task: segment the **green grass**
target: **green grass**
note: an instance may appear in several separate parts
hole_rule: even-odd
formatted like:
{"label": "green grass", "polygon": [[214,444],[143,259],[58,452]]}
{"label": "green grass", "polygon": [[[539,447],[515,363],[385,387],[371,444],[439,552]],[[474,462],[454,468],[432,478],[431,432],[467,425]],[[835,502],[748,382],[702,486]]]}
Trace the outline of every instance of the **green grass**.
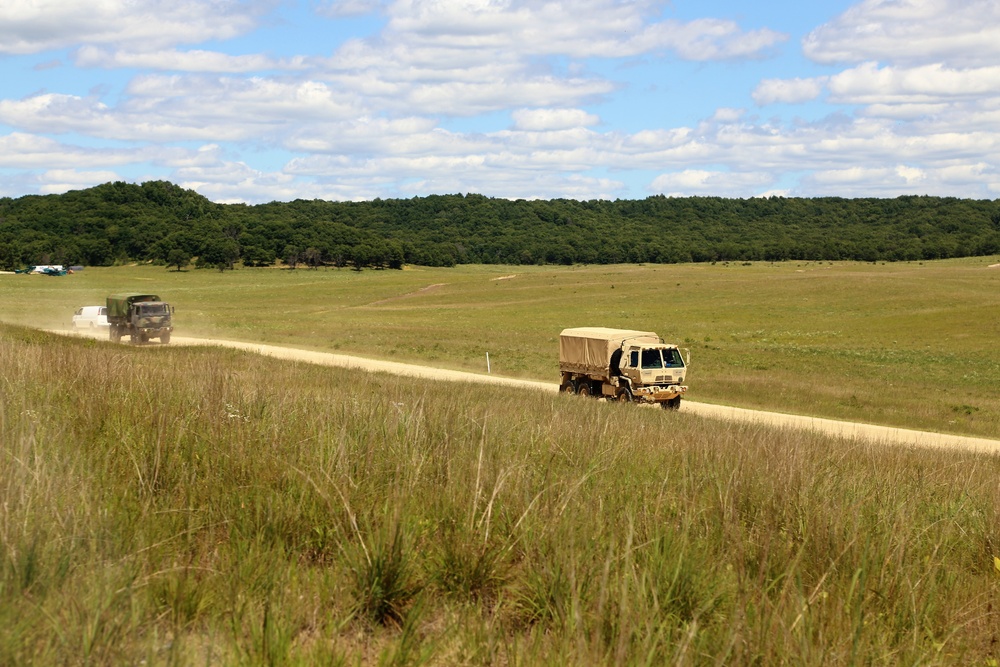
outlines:
{"label": "green grass", "polygon": [[434,383],[284,362],[239,352],[200,348],[122,346],[0,325],[0,664],[174,665],[455,664],[995,664],[1000,605],[999,458],[980,454],[878,447],[856,442],[522,390]]}
{"label": "green grass", "polygon": [[693,350],[689,399],[906,427],[996,437],[1000,432],[1000,347],[1000,269],[988,269],[998,258],[981,259],[892,264],[814,263],[583,267],[466,267],[388,271],[242,269],[234,272],[198,271],[177,272],[151,266],[90,269],[66,278],[0,276],[4,292],[0,320],[46,326],[66,326],[75,306],[101,302],[110,291],[153,290],[177,306],[177,334],[225,337],[400,360],[484,372],[488,352],[493,373],[557,381],[557,338],[560,330],[573,325],[650,329]]}

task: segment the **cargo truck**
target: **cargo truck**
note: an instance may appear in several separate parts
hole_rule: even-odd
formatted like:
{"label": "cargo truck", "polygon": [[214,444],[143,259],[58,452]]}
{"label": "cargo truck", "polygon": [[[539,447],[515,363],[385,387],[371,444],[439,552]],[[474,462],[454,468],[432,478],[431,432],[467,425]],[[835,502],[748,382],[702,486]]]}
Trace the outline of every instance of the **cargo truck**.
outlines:
{"label": "cargo truck", "polygon": [[124,335],[129,335],[132,343],[146,343],[152,338],[158,338],[163,343],[169,343],[173,329],[172,322],[173,308],[156,295],[150,294],[129,293],[112,295],[107,298],[107,317],[110,327],[110,341],[119,342]]}
{"label": "cargo truck", "polygon": [[561,333],[559,355],[561,378],[560,391],[610,400],[658,404],[665,409],[679,409],[682,395],[688,390],[684,384],[690,359],[685,360],[677,345],[667,344],[654,332],[593,327],[564,329]]}

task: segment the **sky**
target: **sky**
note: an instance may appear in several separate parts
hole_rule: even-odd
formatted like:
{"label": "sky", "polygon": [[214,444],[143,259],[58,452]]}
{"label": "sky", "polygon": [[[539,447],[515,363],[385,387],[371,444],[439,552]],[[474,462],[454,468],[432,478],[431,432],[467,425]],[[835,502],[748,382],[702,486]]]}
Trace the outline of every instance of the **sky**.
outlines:
{"label": "sky", "polygon": [[319,199],[339,201],[467,193],[514,199],[642,199],[652,195],[687,196],[891,197],[918,194],[994,200],[1000,196],[1000,3],[995,0],[770,0],[764,3],[724,0],[1,0],[0,5],[0,197],[60,193],[112,181],[168,180],[224,204]]}

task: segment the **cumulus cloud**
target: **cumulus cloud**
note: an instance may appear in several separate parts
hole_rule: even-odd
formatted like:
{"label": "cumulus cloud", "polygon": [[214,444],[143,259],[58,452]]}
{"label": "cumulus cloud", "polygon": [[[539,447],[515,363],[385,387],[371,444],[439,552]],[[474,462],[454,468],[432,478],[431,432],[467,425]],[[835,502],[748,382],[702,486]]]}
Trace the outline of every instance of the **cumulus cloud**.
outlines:
{"label": "cumulus cloud", "polygon": [[256,26],[258,15],[270,4],[269,0],[215,0],[209,3],[198,0],[95,0],[87,2],[66,2],[62,0],[5,0],[0,5],[0,53],[27,54],[88,44],[127,45],[136,50],[165,48],[177,44],[232,38],[247,32]]}
{"label": "cumulus cloud", "polygon": [[810,188],[821,194],[834,194],[848,189],[860,196],[884,197],[893,196],[901,191],[936,196],[961,196],[972,197],[981,196],[983,191],[995,191],[1000,183],[1000,175],[996,168],[981,162],[925,167],[903,164],[868,167],[857,166],[834,170],[821,170],[811,174],[806,179]]}
{"label": "cumulus cloud", "polygon": [[321,15],[336,18],[352,17],[366,15],[380,10],[386,5],[388,0],[326,0],[328,1],[317,4],[316,11]]}
{"label": "cumulus cloud", "polygon": [[962,70],[952,69],[938,63],[911,68],[888,66],[881,67],[872,61],[830,76],[827,84],[831,95],[831,101],[852,104],[888,104],[892,103],[913,104],[931,103],[945,100],[976,99],[984,97],[1000,97],[1000,66],[993,66]]}
{"label": "cumulus cloud", "polygon": [[811,32],[803,41],[803,51],[809,58],[822,63],[851,63],[871,60],[911,65],[941,63],[953,67],[991,66],[1000,58],[1000,4],[992,0],[862,0],[832,21]]}
{"label": "cumulus cloud", "polygon": [[90,166],[114,164],[116,160],[127,161],[112,151],[101,150],[97,151],[64,145],[50,138],[26,133],[15,132],[4,136],[0,136],[0,168],[37,169],[49,167],[64,168],[75,166]]}
{"label": "cumulus cloud", "polygon": [[562,130],[595,125],[599,122],[599,118],[595,115],[579,109],[520,109],[514,111],[512,115],[516,129],[530,131],[541,131]]}
{"label": "cumulus cloud", "polygon": [[60,194],[70,190],[87,188],[111,181],[119,180],[118,173],[105,170],[87,171],[82,171],[74,169],[57,169],[45,171],[40,177],[41,184],[39,190],[41,194]]}
{"label": "cumulus cloud", "polygon": [[271,70],[301,70],[307,67],[305,56],[278,60],[261,54],[233,55],[213,51],[197,50],[182,51],[174,50],[140,51],[114,51],[86,45],[77,50],[75,57],[75,64],[80,67],[123,68],[134,68],[148,70],[169,70],[191,72],[237,73],[250,73]]}
{"label": "cumulus cloud", "polygon": [[302,122],[329,123],[357,116],[361,111],[351,96],[336,94],[326,83],[311,81],[284,81],[256,77],[248,79],[224,77],[147,75],[135,78],[128,87],[129,97],[118,107],[110,107],[95,97],[48,93],[31,96],[20,100],[0,100],[0,123],[37,133],[77,132],[103,138],[130,141],[184,141],[188,140],[219,141],[239,141],[252,139],[275,142]]}
{"label": "cumulus cloud", "polygon": [[733,21],[714,19],[700,19],[689,22],[670,20],[660,22],[650,21],[657,2],[619,2],[612,0],[416,0],[399,0],[390,7],[388,32],[405,36],[415,48],[425,44],[439,45],[443,40],[457,50],[483,49],[488,50],[514,49],[525,54],[559,54],[574,57],[628,57],[660,50],[674,51],[681,58],[695,60],[714,60],[757,55],[787,39],[787,35],[766,29],[746,31]]}
{"label": "cumulus cloud", "polygon": [[693,169],[686,169],[682,171],[658,175],[651,184],[652,191],[670,196],[713,195],[731,197],[743,197],[753,195],[773,182],[773,176],[763,172],[735,172]]}
{"label": "cumulus cloud", "polygon": [[815,78],[774,79],[768,79],[761,81],[753,92],[752,97],[755,103],[761,106],[777,103],[789,103],[793,104],[806,102],[815,99],[821,95],[827,77],[817,77]]}

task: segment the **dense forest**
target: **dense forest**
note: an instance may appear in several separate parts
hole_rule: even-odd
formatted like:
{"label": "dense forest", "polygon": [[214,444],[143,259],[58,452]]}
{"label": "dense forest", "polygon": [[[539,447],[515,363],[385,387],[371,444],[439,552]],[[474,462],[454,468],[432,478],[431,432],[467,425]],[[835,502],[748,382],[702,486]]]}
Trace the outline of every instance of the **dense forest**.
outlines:
{"label": "dense forest", "polygon": [[361,202],[297,201],[256,205],[218,204],[169,182],[151,181],[140,185],[118,182],[58,195],[0,198],[0,268],[9,270],[33,264],[102,265],[151,260],[179,268],[193,262],[204,267],[267,266],[279,261],[289,265],[399,268],[405,264],[448,266],[462,263],[535,264],[817,260],[897,261],[1000,254],[1000,202],[906,195],[895,199],[652,197],[642,200],[507,200],[474,195],[445,195]]}

